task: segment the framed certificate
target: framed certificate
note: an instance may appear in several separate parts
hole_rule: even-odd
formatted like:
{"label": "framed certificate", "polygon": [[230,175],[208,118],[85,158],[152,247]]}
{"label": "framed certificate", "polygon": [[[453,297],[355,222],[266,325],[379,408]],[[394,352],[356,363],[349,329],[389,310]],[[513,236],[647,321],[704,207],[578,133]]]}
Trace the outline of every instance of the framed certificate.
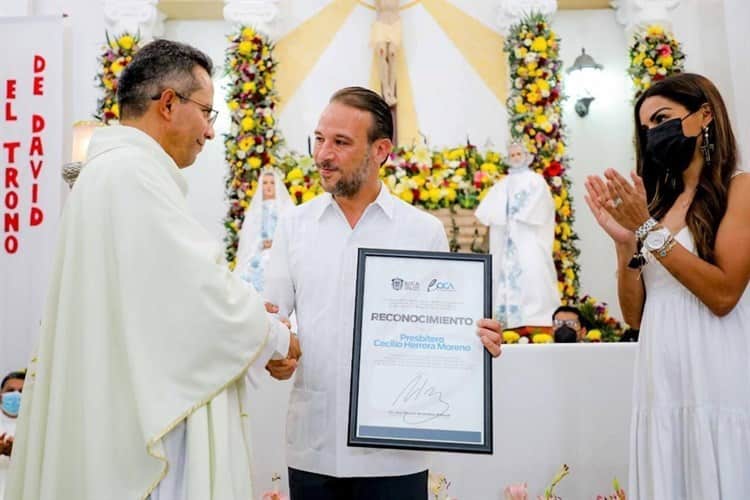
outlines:
{"label": "framed certificate", "polygon": [[348,446],[356,446],[480,453],[492,453],[492,392],[491,357],[476,334],[478,318],[491,317],[491,257],[487,255],[369,249],[359,249],[358,261],[348,438]]}

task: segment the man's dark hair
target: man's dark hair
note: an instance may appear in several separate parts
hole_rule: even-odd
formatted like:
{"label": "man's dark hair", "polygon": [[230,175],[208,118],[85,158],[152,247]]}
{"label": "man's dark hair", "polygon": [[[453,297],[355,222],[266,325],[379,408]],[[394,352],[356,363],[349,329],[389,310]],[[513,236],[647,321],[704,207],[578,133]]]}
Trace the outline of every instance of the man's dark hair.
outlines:
{"label": "man's dark hair", "polygon": [[183,43],[162,39],[151,42],[139,50],[125,69],[118,80],[117,99],[120,109],[121,119],[138,118],[145,113],[153,97],[159,95],[167,88],[172,87],[183,96],[188,96],[201,87],[193,72],[194,68],[198,66],[206,70],[210,76],[213,71],[213,64],[210,58],[200,50]]}
{"label": "man's dark hair", "polygon": [[16,379],[25,380],[26,376],[26,372],[24,371],[13,371],[8,374],[2,379],[2,383],[0,383],[0,391],[5,386],[6,382],[12,379]]}
{"label": "man's dark hair", "polygon": [[374,91],[361,87],[353,86],[341,89],[334,93],[329,102],[337,102],[364,111],[369,112],[372,117],[372,123],[368,135],[368,141],[371,143],[382,138],[393,140],[394,130],[393,121],[390,108],[383,98]]}
{"label": "man's dark hair", "polygon": [[553,321],[555,317],[559,312],[567,312],[576,314],[576,315],[581,326],[588,329],[588,325],[586,320],[581,314],[577,307],[566,305],[561,305],[553,313],[552,317]]}

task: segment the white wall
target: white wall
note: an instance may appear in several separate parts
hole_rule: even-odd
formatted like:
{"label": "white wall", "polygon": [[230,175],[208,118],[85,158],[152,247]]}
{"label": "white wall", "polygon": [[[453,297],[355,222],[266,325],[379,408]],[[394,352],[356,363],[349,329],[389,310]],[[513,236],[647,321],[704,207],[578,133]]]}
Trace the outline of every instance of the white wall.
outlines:
{"label": "white wall", "polygon": [[[575,98],[569,98],[563,105],[563,116],[567,131],[568,154],[570,158],[567,169],[572,181],[573,208],[575,212],[575,229],[579,235],[581,292],[592,296],[611,305],[611,313],[620,318],[615,285],[615,251],[610,239],[599,228],[584,201],[584,182],[587,175],[600,175],[609,167],[624,173],[629,172],[634,166],[631,84],[626,72],[628,64],[626,35],[611,10],[568,10],[556,12],[551,25],[561,38],[561,56],[564,68],[570,67],[583,49],[603,66],[600,87],[586,117],[579,117],[574,110]],[[566,89],[566,93],[571,93],[573,89]]]}

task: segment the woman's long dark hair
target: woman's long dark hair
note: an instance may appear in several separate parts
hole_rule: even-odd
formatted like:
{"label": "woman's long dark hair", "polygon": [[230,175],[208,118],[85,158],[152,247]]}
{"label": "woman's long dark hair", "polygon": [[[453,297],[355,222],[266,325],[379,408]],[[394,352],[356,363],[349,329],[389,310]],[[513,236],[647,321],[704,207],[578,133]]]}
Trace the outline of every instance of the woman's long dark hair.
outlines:
{"label": "woman's long dark hair", "polygon": [[[707,104],[714,118],[709,125],[709,142],[714,144],[710,164],[705,164],[701,172],[696,192],[686,217],[686,223],[694,239],[698,256],[709,262],[714,262],[714,245],[719,225],[727,209],[728,189],[732,175],[737,165],[736,143],[724,101],[713,83],[701,75],[681,73],[656,83],[642,94],[635,104],[635,137],[637,172],[643,179],[646,190],[650,214],[657,220],[662,218],[672,206],[684,188],[684,182],[680,174],[668,176],[663,172],[644,171],[645,136],[639,115],[642,104],[648,97],[661,96],[686,107],[689,112],[697,112],[701,106]],[[702,144],[702,133],[695,147]]]}

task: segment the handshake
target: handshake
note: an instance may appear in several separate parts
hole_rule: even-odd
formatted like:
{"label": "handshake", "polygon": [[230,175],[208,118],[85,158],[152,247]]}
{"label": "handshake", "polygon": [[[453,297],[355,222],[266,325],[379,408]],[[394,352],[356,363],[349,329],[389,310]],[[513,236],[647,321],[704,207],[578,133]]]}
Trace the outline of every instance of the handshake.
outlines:
{"label": "handshake", "polygon": [[[279,380],[286,380],[290,378],[296,369],[298,361],[302,354],[298,337],[295,333],[291,332],[291,323],[286,319],[280,320],[286,327],[290,329],[290,337],[289,348],[287,358],[276,360],[271,360],[267,363],[265,368],[269,372],[271,376]],[[265,306],[268,313],[273,314],[278,313],[278,307],[266,302]]]}

